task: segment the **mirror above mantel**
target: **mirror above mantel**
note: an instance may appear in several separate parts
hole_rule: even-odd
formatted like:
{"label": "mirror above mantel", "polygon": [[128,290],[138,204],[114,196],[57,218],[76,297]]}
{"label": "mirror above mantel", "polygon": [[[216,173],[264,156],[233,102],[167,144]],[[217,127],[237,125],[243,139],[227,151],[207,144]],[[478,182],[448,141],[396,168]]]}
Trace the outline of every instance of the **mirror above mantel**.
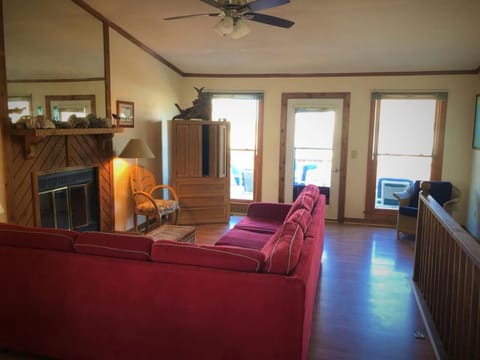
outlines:
{"label": "mirror above mantel", "polygon": [[[108,77],[105,71],[108,66],[108,49],[104,49],[104,44],[108,42],[106,25],[72,0],[2,0],[6,73],[7,87],[7,97],[30,102],[30,115],[47,114],[47,101],[74,101],[87,99],[95,110],[96,117],[105,118],[110,115]],[[33,181],[38,174],[48,172],[60,172],[66,169],[95,168],[99,177],[98,192],[98,205],[101,216],[100,231],[114,231],[113,173],[112,169],[113,151],[112,137],[123,130],[119,128],[100,127],[76,128],[61,128],[54,124],[53,128],[26,128],[17,123],[13,126],[5,115],[2,130],[2,153],[0,157],[5,168],[5,191],[8,222],[31,226],[42,226],[38,221],[39,202],[38,185]],[[4,106],[7,99],[3,96]]]}
{"label": "mirror above mantel", "polygon": [[31,115],[47,114],[47,97],[56,96],[94,96],[97,117],[107,117],[107,113],[103,29],[103,23],[99,20],[70,0],[3,0],[4,25],[7,90],[9,98],[29,98],[31,102],[29,111]]}

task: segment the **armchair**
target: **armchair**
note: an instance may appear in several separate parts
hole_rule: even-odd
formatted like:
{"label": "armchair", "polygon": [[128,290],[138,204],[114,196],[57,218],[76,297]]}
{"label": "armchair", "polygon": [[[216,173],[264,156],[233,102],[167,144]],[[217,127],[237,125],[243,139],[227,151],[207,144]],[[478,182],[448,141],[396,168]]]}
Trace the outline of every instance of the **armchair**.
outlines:
{"label": "armchair", "polygon": [[417,214],[418,206],[419,194],[421,190],[425,190],[448,212],[452,214],[456,207],[460,199],[460,190],[454,186],[450,182],[440,181],[423,181],[417,180],[414,184],[410,186],[404,191],[400,192],[396,192],[392,195],[399,201],[399,207],[397,219],[397,238],[398,240],[401,232],[406,234],[415,235],[416,233]]}
{"label": "armchair", "polygon": [[146,232],[148,232],[150,218],[155,218],[158,225],[161,225],[162,217],[174,214],[174,218],[173,223],[176,224],[179,216],[180,207],[178,197],[175,191],[171,186],[162,184],[156,184],[155,178],[151,172],[139,165],[134,165],[130,174],[130,182],[134,203],[134,227],[136,232],[138,227],[138,221],[137,217],[141,215],[146,217]]}

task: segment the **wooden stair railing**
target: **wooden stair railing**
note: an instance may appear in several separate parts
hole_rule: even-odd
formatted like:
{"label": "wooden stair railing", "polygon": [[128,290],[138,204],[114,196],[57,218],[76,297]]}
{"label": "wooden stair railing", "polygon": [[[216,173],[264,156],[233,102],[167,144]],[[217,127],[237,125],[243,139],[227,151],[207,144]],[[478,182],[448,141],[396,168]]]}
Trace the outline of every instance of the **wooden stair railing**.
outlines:
{"label": "wooden stair railing", "polygon": [[423,191],[419,200],[413,280],[415,292],[425,319],[430,327],[433,344],[441,345],[435,349],[437,358],[444,359],[480,359],[480,243],[470,235],[430,196]]}

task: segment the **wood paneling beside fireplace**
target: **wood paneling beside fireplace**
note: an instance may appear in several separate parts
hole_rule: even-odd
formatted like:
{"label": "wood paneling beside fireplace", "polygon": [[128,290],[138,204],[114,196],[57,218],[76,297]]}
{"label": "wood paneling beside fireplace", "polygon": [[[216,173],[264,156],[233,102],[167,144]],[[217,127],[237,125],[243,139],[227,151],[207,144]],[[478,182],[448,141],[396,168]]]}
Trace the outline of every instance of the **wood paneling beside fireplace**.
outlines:
{"label": "wood paneling beside fireplace", "polygon": [[40,226],[37,211],[38,196],[36,180],[39,173],[53,172],[67,169],[86,167],[97,167],[98,171],[100,224],[100,231],[113,231],[114,227],[113,171],[112,133],[89,135],[85,134],[79,135],[64,135],[46,136],[36,144],[33,156],[26,156],[25,136],[10,136],[9,149],[4,159],[9,162],[7,177],[8,214],[9,222],[32,226]]}

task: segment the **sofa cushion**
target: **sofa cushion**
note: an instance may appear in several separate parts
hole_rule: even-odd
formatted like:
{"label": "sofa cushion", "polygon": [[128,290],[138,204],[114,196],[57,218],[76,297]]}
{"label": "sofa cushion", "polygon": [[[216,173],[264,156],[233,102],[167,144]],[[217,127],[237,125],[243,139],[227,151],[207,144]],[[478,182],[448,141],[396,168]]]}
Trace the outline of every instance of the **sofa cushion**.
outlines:
{"label": "sofa cushion", "polygon": [[305,233],[307,229],[311,222],[312,218],[311,213],[305,209],[298,209],[285,221],[290,222],[298,223],[301,227],[304,233]]}
{"label": "sofa cushion", "polygon": [[0,223],[0,245],[50,250],[73,252],[75,239],[79,233],[75,231],[61,229],[57,229],[37,227],[31,227],[12,224]]}
{"label": "sofa cushion", "polygon": [[273,234],[283,222],[283,220],[281,221],[267,218],[255,217],[248,217],[248,216],[241,219],[233,228],[238,229],[250,231],[262,233]]}
{"label": "sofa cushion", "polygon": [[264,254],[259,250],[228,246],[201,245],[165,240],[160,240],[153,243],[151,257],[153,261],[177,264],[200,266],[230,270],[250,272],[258,272],[262,269],[265,259]]}
{"label": "sofa cushion", "polygon": [[306,192],[302,191],[293,203],[286,217],[287,220],[293,213],[299,209],[305,209],[310,212],[311,212],[314,206],[315,202],[315,200]]}
{"label": "sofa cushion", "polygon": [[[221,237],[215,244],[216,245],[236,246],[246,248],[261,250],[266,243],[273,235],[273,233],[266,233],[250,231],[241,229],[233,228]],[[279,225],[277,228],[281,226]]]}
{"label": "sofa cushion", "polygon": [[139,235],[133,235],[117,233],[83,232],[77,238],[75,242],[75,249],[78,253],[104,256],[122,258],[141,260],[150,260],[150,253],[153,240]]}
{"label": "sofa cushion", "polygon": [[308,184],[302,191],[302,193],[312,197],[312,198],[315,202],[318,201],[320,194],[320,190],[318,186],[312,184]]}
{"label": "sofa cushion", "polygon": [[302,250],[304,239],[304,233],[301,226],[298,222],[290,221],[286,221],[265,245],[262,251],[265,255],[265,263],[263,271],[268,273],[289,274],[291,273],[297,264]]}

